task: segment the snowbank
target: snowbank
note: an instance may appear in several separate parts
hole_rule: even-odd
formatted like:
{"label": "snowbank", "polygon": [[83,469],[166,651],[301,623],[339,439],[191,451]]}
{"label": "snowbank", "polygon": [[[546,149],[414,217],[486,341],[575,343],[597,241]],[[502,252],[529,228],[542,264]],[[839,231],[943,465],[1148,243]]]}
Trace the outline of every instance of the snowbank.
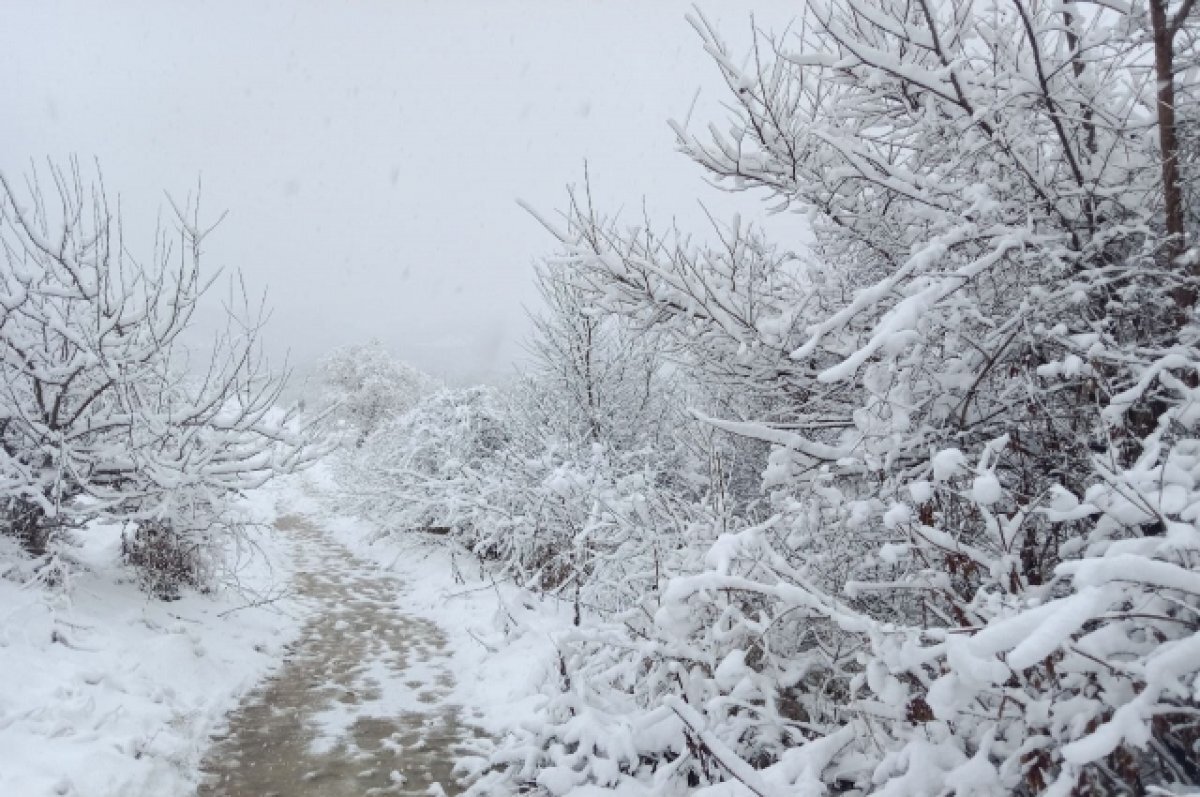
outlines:
{"label": "snowbank", "polygon": [[[0,536],[0,750],[4,751],[0,775],[0,795],[77,795],[81,797],[170,797],[194,793],[200,759],[227,711],[281,659],[281,649],[297,632],[302,608],[285,593],[292,568],[289,542],[264,529],[238,551],[226,584],[213,595],[186,594],[174,603],[152,599],[138,589],[132,573],[120,564],[120,528],[98,525],[79,535],[81,547],[71,553],[79,560],[65,589],[29,584],[24,560],[12,541]],[[246,503],[256,520],[271,521],[276,503],[295,487],[285,483],[256,493]]]}

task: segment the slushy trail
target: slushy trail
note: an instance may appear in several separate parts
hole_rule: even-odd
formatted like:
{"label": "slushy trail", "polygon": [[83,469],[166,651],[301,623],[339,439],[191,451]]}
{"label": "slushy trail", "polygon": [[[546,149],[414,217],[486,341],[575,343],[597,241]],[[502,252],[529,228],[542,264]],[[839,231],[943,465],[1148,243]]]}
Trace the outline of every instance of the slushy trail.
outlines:
{"label": "slushy trail", "polygon": [[290,516],[278,520],[278,530],[295,538],[300,551],[296,581],[300,593],[314,604],[314,615],[288,653],[281,670],[251,694],[230,716],[226,734],[215,739],[204,763],[199,797],[332,797],[376,795],[452,795],[458,792],[452,770],[456,758],[471,749],[476,733],[460,721],[460,708],[445,701],[454,683],[443,635],[434,624],[403,612],[404,586],[398,579],[373,570],[302,517]]}

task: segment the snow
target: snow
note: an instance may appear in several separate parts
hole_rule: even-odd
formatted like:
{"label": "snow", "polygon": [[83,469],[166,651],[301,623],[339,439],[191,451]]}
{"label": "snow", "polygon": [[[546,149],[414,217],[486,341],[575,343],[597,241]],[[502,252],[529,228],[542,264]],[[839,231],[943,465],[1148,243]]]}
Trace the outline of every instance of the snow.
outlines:
{"label": "snow", "polygon": [[1085,624],[1107,608],[1107,598],[1100,589],[1088,587],[1071,596],[1052,603],[1045,604],[1036,611],[1048,613],[1013,649],[1005,658],[1014,669],[1020,670],[1034,665],[1053,653],[1060,645]]}
{"label": "snow", "polygon": [[[361,716],[406,714],[433,703],[483,733],[458,771],[478,775],[471,795],[707,795],[1069,794],[1081,788],[1136,793],[1195,779],[1187,744],[1200,688],[1200,492],[1200,335],[1169,289],[1143,266],[1160,247],[1156,147],[1138,91],[1151,45],[1139,28],[1022,0],[997,16],[930,6],[924,21],[900,4],[814,0],[792,36],[739,54],[697,10],[690,22],[731,92],[720,125],[677,124],[675,147],[732,196],[749,188],[769,202],[746,220],[800,209],[816,232],[763,237],[736,218],[694,238],[687,226],[654,228],[651,210],[608,216],[606,193],[580,189],[558,216],[531,202],[558,244],[535,268],[544,304],[527,374],[507,388],[438,391],[405,412],[368,378],[357,444],[335,473],[321,467],[288,484],[288,510],[307,515],[305,549],[337,551],[297,576],[297,585],[336,581],[305,641],[342,656],[303,681],[332,698],[314,705],[317,749],[334,753]],[[23,587],[27,574],[11,566],[2,582],[0,741],[20,762],[0,788],[23,794],[164,794],[186,792],[206,734],[247,683],[267,669],[292,620],[232,608],[230,595],[154,604],[114,578],[114,530],[92,529],[65,587]],[[437,125],[399,126],[440,138],[411,171],[329,141],[337,185],[321,186],[331,166],[313,162],[313,193],[288,221],[319,219],[354,236],[322,236],[320,226],[287,240],[271,262],[328,264],[460,260],[503,239],[491,262],[521,237],[483,224],[490,188],[548,176],[556,161],[526,136],[536,126],[503,90],[467,103],[495,53],[483,46],[521,15],[482,4],[439,83],[412,87],[408,113],[435,96]],[[576,32],[596,17],[558,8],[538,18],[555,43],[540,55],[563,78],[575,116],[602,140],[604,108],[570,70],[625,59],[646,25],[620,49]],[[481,279],[445,314],[420,279],[408,287],[372,275],[355,320],[421,325],[412,298],[465,332],[496,283]],[[334,109],[332,128],[363,135],[397,126],[390,110],[370,126],[312,86],[287,79],[275,125]],[[367,179],[378,168],[423,190],[421,211],[438,214],[437,186],[455,199],[435,224],[395,225]],[[410,49],[382,26],[368,35],[330,16],[330,38],[356,41],[347,63],[392,50],[417,59],[439,50],[435,36]],[[444,751],[422,727],[370,772],[416,782],[415,751]],[[334,318],[341,302],[298,277],[288,288],[306,291]],[[313,98],[304,115],[288,114],[287,93]],[[1194,61],[1196,36],[1183,36],[1180,60]],[[1102,227],[1081,197],[1102,197]],[[347,201],[344,185],[362,186],[362,204]],[[160,483],[187,486],[187,468]],[[460,16],[453,0],[428,6]],[[520,144],[538,160],[522,170]],[[545,90],[535,73],[522,88]],[[1177,73],[1189,93],[1197,76]]]}
{"label": "snow", "polygon": [[912,508],[906,504],[902,503],[895,503],[885,512],[882,519],[885,527],[889,529],[893,529],[910,521],[913,515]]}
{"label": "snow", "polygon": [[[306,496],[296,496],[293,509],[319,519],[323,527],[357,556],[396,576],[409,587],[403,608],[407,612],[435,623],[445,635],[455,682],[443,702],[465,706],[467,720],[496,737],[511,728],[536,719],[544,701],[540,688],[556,674],[557,654],[554,636],[572,629],[573,609],[570,603],[529,593],[508,583],[495,583],[470,555],[447,544],[444,539],[410,535],[379,536],[379,528],[366,521],[338,515],[322,500],[333,497],[338,489],[326,464],[303,474]],[[396,709],[407,708],[401,697],[389,696]]]}
{"label": "snow", "polygon": [[[297,633],[303,609],[287,597],[257,607],[247,604],[277,596],[291,569],[288,542],[271,533],[256,533],[236,572],[238,587],[224,586],[213,595],[185,594],[179,601],[165,602],[146,596],[119,562],[120,529],[110,526],[92,526],[78,535],[82,547],[71,552],[78,560],[64,589],[26,583],[22,566],[10,567],[0,580],[0,750],[4,750],[0,776],[0,794],[27,797],[70,795],[77,797],[168,797],[193,793],[200,763],[210,735],[221,728],[225,713],[280,660],[283,648]],[[280,493],[278,488],[253,494],[248,502],[258,518],[269,520]],[[0,536],[0,563],[20,562],[22,556],[9,539]]]}
{"label": "snow", "polygon": [[714,676],[718,684],[724,689],[731,691],[742,678],[752,673],[746,665],[745,658],[745,651],[736,648],[726,656],[714,671]]}
{"label": "snow", "polygon": [[878,554],[881,560],[888,564],[896,564],[908,554],[910,550],[910,546],[906,544],[886,543],[879,549]]}
{"label": "snow", "polygon": [[924,503],[930,500],[933,495],[933,487],[931,483],[922,479],[909,485],[909,492],[913,500],[918,503]]}
{"label": "snow", "polygon": [[966,458],[961,450],[954,448],[949,448],[940,451],[934,456],[932,462],[935,481],[944,482],[953,476],[966,465]]}
{"label": "snow", "polygon": [[[292,569],[292,549],[285,537],[265,530],[254,537],[254,550],[237,571],[239,590],[224,588],[211,595],[187,594],[173,603],[147,598],[119,563],[119,528],[95,527],[82,534],[73,579],[65,591],[24,584],[20,567],[9,567],[0,584],[0,749],[5,751],[0,776],[0,795],[97,797],[180,797],[193,793],[210,736],[222,730],[225,715],[282,660],[285,645],[297,638],[307,608],[296,598],[286,597],[258,607],[247,603],[285,593]],[[557,667],[555,636],[572,628],[572,607],[491,580],[463,552],[417,537],[376,540],[377,528],[326,509],[321,493],[332,484],[325,468],[280,481],[251,495],[246,504],[261,520],[274,518],[276,506],[317,518],[324,528],[372,567],[397,575],[405,586],[402,611],[434,622],[445,635],[455,685],[436,702],[464,707],[464,720],[494,737],[520,723],[533,721],[545,701],[539,691]],[[389,716],[430,710],[428,690],[407,683],[435,684],[440,673],[424,661],[409,662],[401,684],[385,661],[363,661],[355,682],[383,687],[353,705],[334,702],[316,717],[315,750],[332,750],[359,716]],[[0,536],[0,563],[20,560],[12,542]],[[350,626],[340,618],[332,627],[343,632]]]}
{"label": "snow", "polygon": [[1000,501],[1003,495],[1002,487],[994,471],[985,471],[978,474],[974,479],[971,492],[972,499],[977,503],[984,506],[990,506]]}

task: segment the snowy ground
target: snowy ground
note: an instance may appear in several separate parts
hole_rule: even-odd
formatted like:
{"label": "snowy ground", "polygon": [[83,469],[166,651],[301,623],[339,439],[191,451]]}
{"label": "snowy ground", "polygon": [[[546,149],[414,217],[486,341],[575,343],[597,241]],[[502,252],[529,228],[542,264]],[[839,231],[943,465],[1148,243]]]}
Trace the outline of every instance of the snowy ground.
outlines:
{"label": "snowy ground", "polygon": [[[119,529],[97,528],[82,536],[74,577],[65,590],[28,585],[28,573],[8,563],[0,571],[0,772],[1,795],[77,795],[81,797],[173,797],[194,794],[210,736],[223,730],[227,715],[282,662],[312,608],[287,591],[294,578],[295,550],[285,535],[263,532],[256,537],[256,554],[245,558],[237,572],[238,587],[228,586],[209,596],[191,594],[171,603],[148,598],[119,563]],[[407,537],[376,540],[376,529],[328,510],[333,484],[322,469],[257,493],[247,505],[264,522],[285,511],[311,517],[370,568],[385,571],[405,584],[400,609],[439,628],[454,683],[442,700],[462,707],[462,718],[487,738],[533,716],[540,705],[539,686],[554,675],[554,633],[571,625],[570,607],[535,600],[510,585],[493,585],[465,553],[455,553],[440,540]],[[0,562],[21,562],[16,551],[3,549]],[[267,597],[267,606],[248,605]]]}
{"label": "snowy ground", "polygon": [[444,635],[435,624],[410,614],[404,607],[411,585],[355,556],[324,532],[319,522],[296,514],[281,518],[276,528],[300,543],[295,589],[315,608],[297,641],[289,646],[284,666],[251,693],[231,716],[228,728],[205,757],[200,797],[259,797],[274,794],[290,797],[423,797],[430,794],[457,794],[454,763],[477,754],[477,731],[462,720],[462,707],[447,699],[454,683]]}
{"label": "snowy ground", "polygon": [[[146,597],[119,562],[119,528],[99,527],[80,535],[79,562],[65,590],[31,585],[11,540],[0,539],[0,632],[0,795],[78,795],[82,797],[165,797],[193,792],[198,765],[211,733],[222,724],[225,713],[273,667],[299,627],[300,607],[285,593],[290,577],[290,549],[279,537],[265,532],[255,535],[256,552],[245,551],[235,580],[211,596],[191,594],[169,603]],[[271,520],[279,491],[263,491],[247,503],[258,519]]]}
{"label": "snowy ground", "polygon": [[419,535],[395,535],[380,537],[381,530],[363,521],[338,515],[326,507],[337,489],[324,466],[304,475],[305,497],[297,499],[296,510],[320,519],[323,527],[360,558],[396,576],[411,587],[404,597],[404,611],[435,623],[445,635],[456,683],[448,699],[464,707],[466,718],[493,737],[534,717],[543,703],[541,688],[546,681],[557,676],[556,634],[572,627],[572,605],[538,597],[511,584],[494,582],[468,552],[453,549],[442,537]]}

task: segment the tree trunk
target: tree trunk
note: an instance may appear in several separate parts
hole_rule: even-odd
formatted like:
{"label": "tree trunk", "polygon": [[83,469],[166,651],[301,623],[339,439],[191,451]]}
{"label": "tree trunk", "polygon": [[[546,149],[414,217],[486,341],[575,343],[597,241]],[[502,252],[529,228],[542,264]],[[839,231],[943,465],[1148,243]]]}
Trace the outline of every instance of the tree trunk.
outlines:
{"label": "tree trunk", "polygon": [[[1170,239],[1167,246],[1168,259],[1173,262],[1185,250],[1183,197],[1178,158],[1178,143],[1176,118],[1173,41],[1180,22],[1190,9],[1191,3],[1187,2],[1173,21],[1169,15],[1168,0],[1149,0],[1150,17],[1153,30],[1154,57],[1157,86],[1157,111],[1161,157],[1162,185],[1166,231]],[[1176,300],[1185,299],[1189,305],[1194,301],[1194,292],[1189,290],[1186,297],[1176,296]]]}

